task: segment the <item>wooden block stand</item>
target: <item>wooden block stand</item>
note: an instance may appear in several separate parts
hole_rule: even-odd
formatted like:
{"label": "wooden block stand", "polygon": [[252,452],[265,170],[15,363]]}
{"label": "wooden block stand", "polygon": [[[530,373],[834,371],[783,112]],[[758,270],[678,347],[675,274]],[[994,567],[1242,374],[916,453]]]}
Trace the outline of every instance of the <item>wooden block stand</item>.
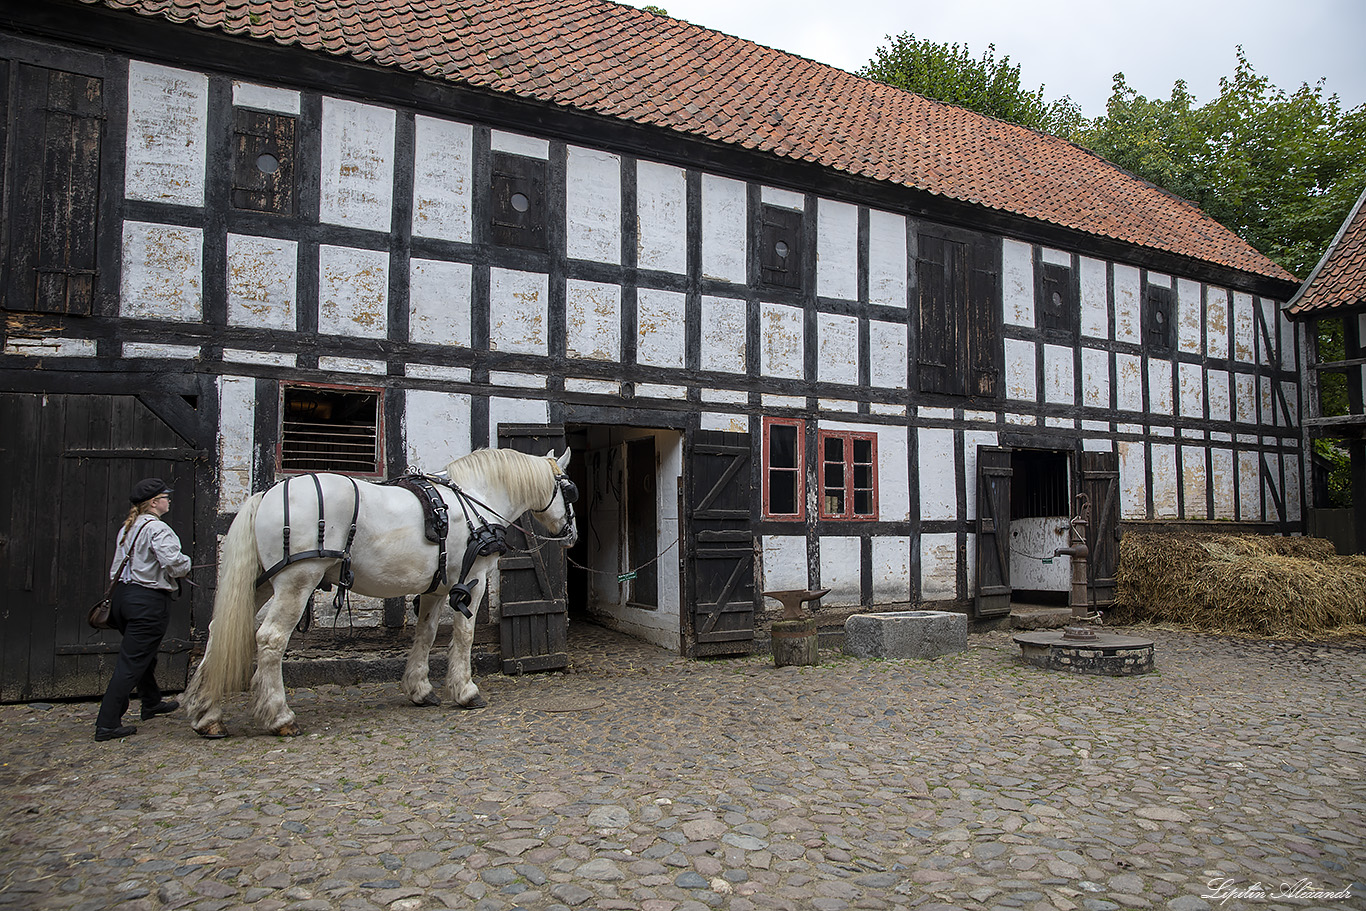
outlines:
{"label": "wooden block stand", "polygon": [[799,620],[777,620],[772,623],[771,634],[772,650],[775,667],[794,666],[813,666],[818,663],[817,630],[817,621],[813,618]]}

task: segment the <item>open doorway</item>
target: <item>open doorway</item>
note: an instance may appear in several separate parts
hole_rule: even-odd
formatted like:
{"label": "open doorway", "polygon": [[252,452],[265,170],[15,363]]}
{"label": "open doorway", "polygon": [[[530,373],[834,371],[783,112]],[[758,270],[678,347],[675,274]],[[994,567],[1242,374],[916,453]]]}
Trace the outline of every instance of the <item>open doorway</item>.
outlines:
{"label": "open doorway", "polygon": [[1014,603],[1064,606],[1068,603],[1071,581],[1069,560],[1054,557],[1056,548],[1068,546],[1068,526],[1071,516],[1071,500],[1070,453],[1064,450],[1015,449],[1011,451],[1010,516],[1010,577]]}
{"label": "open doorway", "polygon": [[681,596],[679,495],[682,470],[682,433],[676,430],[588,424],[567,426],[568,443],[575,452],[568,473],[580,490],[578,543],[569,551],[568,604],[570,620],[590,621],[676,652],[680,649]]}

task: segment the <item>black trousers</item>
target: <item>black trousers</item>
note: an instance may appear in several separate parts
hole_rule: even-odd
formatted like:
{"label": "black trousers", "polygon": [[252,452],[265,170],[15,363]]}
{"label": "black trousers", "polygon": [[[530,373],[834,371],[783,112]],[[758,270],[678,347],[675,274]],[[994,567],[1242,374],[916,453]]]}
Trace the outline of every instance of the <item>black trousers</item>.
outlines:
{"label": "black trousers", "polygon": [[170,593],[130,583],[120,583],[115,586],[111,598],[111,620],[123,637],[113,675],[104,695],[96,722],[96,728],[112,729],[119,727],[135,686],[145,708],[161,702],[162,693],[154,678],[158,651],[169,624]]}

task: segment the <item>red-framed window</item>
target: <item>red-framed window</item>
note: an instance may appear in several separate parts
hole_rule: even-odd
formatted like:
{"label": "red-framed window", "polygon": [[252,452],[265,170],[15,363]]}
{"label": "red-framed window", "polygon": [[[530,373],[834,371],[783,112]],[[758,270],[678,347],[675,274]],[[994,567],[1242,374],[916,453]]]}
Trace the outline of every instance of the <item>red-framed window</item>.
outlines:
{"label": "red-framed window", "polygon": [[805,519],[805,505],[806,475],[804,461],[804,422],[799,419],[765,417],[763,426],[764,482],[764,517],[772,519],[799,521]]}
{"label": "red-framed window", "polygon": [[844,431],[823,431],[818,432],[818,449],[820,460],[820,516],[825,519],[875,519],[878,514],[877,469],[877,439],[875,434]]}
{"label": "red-framed window", "polygon": [[277,444],[277,466],[281,473],[331,472],[360,476],[379,476],[383,474],[383,389],[314,384],[281,384],[280,388],[280,433]]}

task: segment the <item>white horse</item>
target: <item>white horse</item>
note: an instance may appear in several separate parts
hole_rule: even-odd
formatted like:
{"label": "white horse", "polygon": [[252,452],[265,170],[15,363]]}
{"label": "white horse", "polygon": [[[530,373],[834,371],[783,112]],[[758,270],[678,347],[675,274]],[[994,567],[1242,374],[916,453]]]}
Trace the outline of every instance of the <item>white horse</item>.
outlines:
{"label": "white horse", "polygon": [[[184,695],[191,726],[210,739],[227,736],[221,704],[225,694],[251,688],[253,717],[260,726],[282,737],[302,733],[285,698],[281,662],[291,634],[318,585],[342,581],[348,552],[355,593],[380,598],[420,594],[418,620],[402,683],[404,694],[417,706],[440,703],[429,678],[428,660],[440,617],[439,603],[459,582],[466,582],[471,616],[456,615],[445,684],[460,706],[475,709],[487,704],[471,676],[474,618],[489,574],[501,552],[495,547],[477,548],[491,538],[483,525],[507,526],[528,510],[567,549],[577,540],[572,504],[578,493],[564,472],[571,455],[535,457],[508,449],[479,450],[449,464],[446,478],[429,477],[448,509],[445,577],[438,576],[438,546],[425,536],[422,504],[411,491],[330,474],[299,477],[252,496],[241,506],[224,542],[213,613],[205,653]],[[261,617],[254,636],[256,670],[251,677],[255,617]],[[467,551],[472,559],[462,580]],[[348,542],[354,515],[354,541]],[[325,521],[319,532],[320,510]]]}

